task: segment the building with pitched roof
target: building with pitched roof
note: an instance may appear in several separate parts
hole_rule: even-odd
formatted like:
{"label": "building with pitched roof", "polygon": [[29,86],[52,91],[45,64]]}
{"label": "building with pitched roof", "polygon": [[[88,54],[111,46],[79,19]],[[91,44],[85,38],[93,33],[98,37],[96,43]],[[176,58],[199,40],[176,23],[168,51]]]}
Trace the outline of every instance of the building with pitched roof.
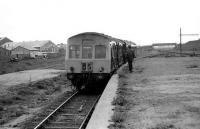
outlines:
{"label": "building with pitched roof", "polygon": [[7,46],[5,45],[7,42],[11,42],[13,41],[6,37],[0,37],[0,60],[8,58],[10,58],[11,52],[11,51],[6,49]]}
{"label": "building with pitched roof", "polygon": [[0,46],[4,48],[4,44],[8,42],[12,42],[13,41],[6,37],[0,37]]}
{"label": "building with pitched roof", "polygon": [[33,57],[34,58],[38,56],[39,54],[40,56],[40,53],[38,49],[30,47],[26,47],[18,46],[17,47],[11,50],[11,53],[12,57],[21,58],[21,59],[25,57]]}
{"label": "building with pitched roof", "polygon": [[53,54],[58,53],[59,49],[52,41],[48,40],[44,40],[40,41],[36,40],[37,41],[31,41],[15,42],[7,42],[2,45],[2,47],[6,49],[11,51],[12,58],[13,57],[29,57],[44,56],[42,55],[46,56],[48,54]]}
{"label": "building with pitched roof", "polygon": [[0,47],[0,60],[7,59],[5,58],[10,58],[11,52],[8,50],[2,47]]}
{"label": "building with pitched roof", "polygon": [[9,47],[5,48],[11,50],[19,46],[26,48],[34,48],[40,51],[40,52],[47,53],[56,53],[58,52],[58,48],[53,42],[49,40],[45,40],[41,41],[35,40],[37,41],[31,41],[15,42],[10,42],[6,43],[8,47],[8,44],[10,44]]}

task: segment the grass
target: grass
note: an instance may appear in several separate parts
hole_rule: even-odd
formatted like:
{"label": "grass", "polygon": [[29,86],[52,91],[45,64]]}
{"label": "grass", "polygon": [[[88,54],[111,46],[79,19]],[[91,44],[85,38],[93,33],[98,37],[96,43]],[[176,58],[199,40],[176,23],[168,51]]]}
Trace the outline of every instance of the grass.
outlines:
{"label": "grass", "polygon": [[200,115],[200,108],[198,107],[190,106],[186,106],[188,107],[185,107],[187,111],[192,112],[190,113],[194,113]]}
{"label": "grass", "polygon": [[179,129],[181,128],[176,128],[175,126],[171,124],[167,124],[163,123],[164,124],[158,124],[154,127],[148,128],[149,129]]}
{"label": "grass", "polygon": [[47,60],[41,59],[32,59],[22,60],[18,62],[10,62],[7,60],[0,60],[0,74],[4,74],[8,73],[17,72],[25,70],[27,70],[39,68],[47,68],[49,67],[59,69],[64,69],[64,60],[65,62],[64,56],[59,56],[61,57],[46,59]]}
{"label": "grass", "polygon": [[0,120],[0,125],[2,125],[9,121],[10,120],[14,118],[22,116],[23,114],[27,114],[26,113],[25,109],[21,106],[13,106],[6,108],[6,109],[0,112],[0,117],[1,115]]}
{"label": "grass", "polygon": [[119,95],[117,97],[116,96],[112,102],[112,105],[119,106],[125,106],[127,103],[127,99],[126,101],[125,96]]}
{"label": "grass", "polygon": [[[116,94],[118,95],[113,99],[112,104],[113,105],[115,106],[113,110],[114,111],[113,115],[111,119],[112,124],[108,127],[111,129],[125,129],[126,127],[126,125],[124,124],[127,118],[129,109],[130,109],[130,105],[132,104],[132,101],[129,100],[130,95],[132,95],[134,91],[133,90],[133,89],[129,87],[128,83],[128,75],[129,73],[128,66],[124,66],[126,67],[122,67],[118,72],[119,79],[118,84],[118,88]],[[134,66],[134,73],[143,72],[143,69],[138,67],[136,69]]]}
{"label": "grass", "polygon": [[23,96],[31,95],[35,95],[35,92],[32,90],[27,89],[23,89],[19,91],[18,90],[17,94]]}
{"label": "grass", "polygon": [[5,99],[1,99],[0,102],[1,105],[10,105],[14,103],[14,102],[11,98],[7,98]]}
{"label": "grass", "polygon": [[191,64],[193,65],[186,66],[186,68],[198,68],[200,66],[196,64]]}
{"label": "grass", "polygon": [[116,112],[112,117],[112,121],[115,123],[121,123],[125,120],[126,116],[126,113],[122,112]]}
{"label": "grass", "polygon": [[119,129],[124,128],[123,122],[126,120],[127,116],[127,105],[128,107],[127,93],[128,89],[127,88],[127,78],[128,66],[124,67],[120,70],[118,72],[119,79],[117,92],[117,96],[113,99],[112,104],[113,105],[115,106],[114,111],[114,113],[111,119],[111,121],[114,123],[109,126],[110,129]]}
{"label": "grass", "polygon": [[51,79],[47,79],[36,82],[32,82],[31,84],[21,84],[17,86],[9,88],[9,92],[7,95],[1,96],[0,97],[0,125],[4,124],[10,120],[14,119],[26,113],[26,111],[23,107],[25,106],[27,108],[35,108],[45,106],[48,102],[52,101],[52,95],[57,92],[62,92],[62,90],[68,86],[68,81],[65,74],[62,73],[62,74],[58,76]]}

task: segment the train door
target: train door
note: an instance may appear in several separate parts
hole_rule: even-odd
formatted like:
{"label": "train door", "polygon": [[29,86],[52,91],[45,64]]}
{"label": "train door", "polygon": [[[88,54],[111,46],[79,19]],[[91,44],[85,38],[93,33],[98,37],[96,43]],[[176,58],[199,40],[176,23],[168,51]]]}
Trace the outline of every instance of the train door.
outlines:
{"label": "train door", "polygon": [[94,57],[94,41],[92,40],[86,39],[88,40],[83,40],[82,43],[82,59],[87,59],[87,61],[85,60],[82,61],[82,72],[92,72],[93,70],[93,62],[91,61],[89,61],[89,59],[93,59]]}
{"label": "train door", "polygon": [[93,49],[94,41],[92,40],[83,40],[82,45],[82,58],[85,59],[92,59],[94,54],[93,53]]}
{"label": "train door", "polygon": [[117,47],[116,42],[112,44],[111,49],[111,53],[112,57],[111,58],[111,62],[112,70],[119,68],[118,67],[117,59],[118,61],[117,56]]}

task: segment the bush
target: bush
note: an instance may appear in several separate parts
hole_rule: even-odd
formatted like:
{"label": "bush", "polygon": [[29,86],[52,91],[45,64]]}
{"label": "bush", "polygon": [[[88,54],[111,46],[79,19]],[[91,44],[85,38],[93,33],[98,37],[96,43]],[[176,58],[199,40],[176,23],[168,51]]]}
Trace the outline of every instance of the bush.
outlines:
{"label": "bush", "polygon": [[48,89],[48,88],[53,86],[53,84],[51,80],[44,80],[37,82],[34,84],[32,85],[38,88],[39,89]]}
{"label": "bush", "polygon": [[116,74],[118,74],[119,78],[127,78],[126,73],[125,73],[121,71],[120,71]]}
{"label": "bush", "polygon": [[23,71],[23,69],[18,67],[18,68],[15,69],[15,72]]}
{"label": "bush", "polygon": [[35,94],[32,90],[28,89],[24,89],[17,92],[19,93],[16,94],[23,96],[30,95],[34,95]]}
{"label": "bush", "polygon": [[127,104],[127,101],[124,96],[120,95],[115,98],[114,99],[112,102],[113,105],[116,105],[123,106]]}
{"label": "bush", "polygon": [[16,102],[17,101],[24,100],[21,96],[17,95],[12,97],[11,96],[11,100],[12,100]]}
{"label": "bush", "polygon": [[24,63],[29,66],[31,66],[33,64],[29,62]]}
{"label": "bush", "polygon": [[113,116],[112,117],[112,121],[115,123],[120,123],[124,121],[126,117],[126,114],[122,112],[115,112]]}
{"label": "bush", "polygon": [[2,70],[1,73],[2,74],[6,74],[8,72],[6,70]]}
{"label": "bush", "polygon": [[24,99],[22,96],[18,95],[13,95],[15,96],[11,96],[4,98],[0,99],[0,105],[11,105],[17,103],[19,101],[23,101]]}
{"label": "bush", "polygon": [[12,100],[9,98],[5,99],[1,99],[0,102],[1,105],[10,105],[14,103],[13,100]]}
{"label": "bush", "polygon": [[0,111],[3,111],[4,110],[3,106],[0,106]]}
{"label": "bush", "polygon": [[56,91],[61,92],[61,86],[59,85],[58,87],[57,85],[54,89],[55,93]]}

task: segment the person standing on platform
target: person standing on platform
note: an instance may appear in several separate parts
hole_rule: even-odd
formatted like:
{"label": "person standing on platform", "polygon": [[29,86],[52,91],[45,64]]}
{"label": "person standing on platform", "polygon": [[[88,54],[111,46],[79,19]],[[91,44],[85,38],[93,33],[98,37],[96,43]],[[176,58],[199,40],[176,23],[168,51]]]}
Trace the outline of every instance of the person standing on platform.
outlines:
{"label": "person standing on platform", "polygon": [[135,54],[133,50],[132,51],[130,44],[128,47],[127,54],[126,58],[127,58],[129,69],[130,74],[132,71],[132,63],[135,57]]}

